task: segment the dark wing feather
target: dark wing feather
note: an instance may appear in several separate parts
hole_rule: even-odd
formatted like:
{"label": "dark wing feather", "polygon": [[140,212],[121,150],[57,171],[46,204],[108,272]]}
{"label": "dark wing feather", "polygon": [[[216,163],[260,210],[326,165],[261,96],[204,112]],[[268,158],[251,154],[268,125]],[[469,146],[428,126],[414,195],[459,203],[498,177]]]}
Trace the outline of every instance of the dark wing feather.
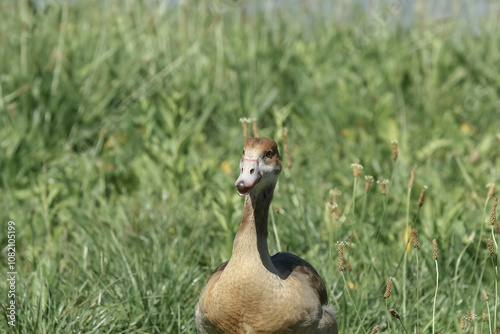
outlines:
{"label": "dark wing feather", "polygon": [[210,280],[211,277],[215,275],[215,274],[220,273],[224,270],[227,265],[229,261],[229,260],[222,263],[213,271],[208,280]]}
{"label": "dark wing feather", "polygon": [[320,299],[321,305],[325,305],[328,303],[327,292],[324,282],[311,264],[299,257],[293,254],[284,252],[280,252],[272,256],[271,259],[281,278],[285,279],[293,273],[295,275],[302,275],[306,276],[311,286],[317,293]]}

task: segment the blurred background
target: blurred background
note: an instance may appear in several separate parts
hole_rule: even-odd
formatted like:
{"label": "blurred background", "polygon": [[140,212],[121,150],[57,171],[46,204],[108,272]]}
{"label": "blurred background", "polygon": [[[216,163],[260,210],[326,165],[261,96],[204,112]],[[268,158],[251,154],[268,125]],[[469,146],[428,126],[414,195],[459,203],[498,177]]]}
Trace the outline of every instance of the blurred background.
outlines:
{"label": "blurred background", "polygon": [[[388,276],[397,276],[408,224],[419,228],[424,244],[435,238],[442,243],[443,281],[438,328],[446,332],[460,332],[459,318],[468,312],[482,313],[478,292],[495,284],[494,274],[486,270],[482,244],[490,205],[486,184],[498,182],[500,126],[500,1],[215,1],[7,0],[0,3],[0,233],[2,271],[6,262],[6,222],[16,221],[17,327],[7,327],[5,317],[0,317],[1,327],[20,333],[121,332],[146,333],[194,333],[193,307],[212,269],[229,258],[243,203],[233,188],[244,139],[240,117],[254,118],[260,136],[276,139],[286,165],[273,204],[270,251],[288,250],[309,259],[324,278],[344,332],[355,332],[378,324],[388,327],[381,296]],[[420,300],[427,307],[420,312],[422,332],[429,329],[434,262],[422,262],[423,275]],[[337,241],[349,241],[352,246],[346,253],[355,268],[346,288],[335,266]],[[416,311],[401,291],[413,291],[413,285],[397,277],[395,285],[401,294],[392,300],[409,325],[414,324]],[[341,192],[337,201],[343,212],[336,218],[325,208],[333,188]],[[386,197],[375,182],[365,194],[365,176],[390,181]],[[416,204],[422,187],[428,186],[428,201],[420,211]],[[352,163],[364,165],[361,175],[353,186]],[[417,166],[413,192],[407,192],[410,171]],[[394,162],[391,141],[398,142],[399,156]],[[363,313],[363,322],[358,322],[352,303]],[[351,289],[355,300],[345,299],[344,289]],[[1,297],[0,308],[5,311],[8,299]],[[408,282],[417,274],[408,268]]]}

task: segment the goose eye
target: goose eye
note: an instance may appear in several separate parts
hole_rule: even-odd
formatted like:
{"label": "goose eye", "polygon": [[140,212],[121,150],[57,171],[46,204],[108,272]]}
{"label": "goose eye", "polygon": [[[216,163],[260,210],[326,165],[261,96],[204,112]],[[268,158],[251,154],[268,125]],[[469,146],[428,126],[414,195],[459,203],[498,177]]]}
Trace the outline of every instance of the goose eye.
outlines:
{"label": "goose eye", "polygon": [[265,155],[267,158],[271,158],[272,157],[272,153],[274,153],[270,150],[268,151],[267,151]]}

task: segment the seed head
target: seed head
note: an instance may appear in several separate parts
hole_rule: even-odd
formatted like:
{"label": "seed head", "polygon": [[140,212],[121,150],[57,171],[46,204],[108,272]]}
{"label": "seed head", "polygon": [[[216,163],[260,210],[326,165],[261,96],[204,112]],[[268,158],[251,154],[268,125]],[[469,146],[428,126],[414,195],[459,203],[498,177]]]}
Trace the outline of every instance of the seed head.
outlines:
{"label": "seed head", "polygon": [[285,126],[282,130],[282,139],[285,153],[287,166],[290,170],[292,167],[292,162],[290,153],[288,147],[287,142],[287,138],[288,130]]}
{"label": "seed head", "polygon": [[371,334],[377,334],[379,331],[379,325],[376,325],[376,327],[375,325],[370,333]]}
{"label": "seed head", "polygon": [[248,122],[251,120],[248,118],[241,118],[238,120],[242,123],[243,129],[243,135],[245,138],[248,137]]}
{"label": "seed head", "polygon": [[363,168],[363,166],[359,164],[355,163],[353,163],[352,165],[351,163],[351,168],[353,168],[353,175],[355,178],[359,176],[360,172]]}
{"label": "seed head", "polygon": [[337,208],[338,210],[338,204],[336,203],[327,203],[326,205],[326,209],[331,213],[333,214],[336,210]]}
{"label": "seed head", "polygon": [[257,122],[257,119],[253,118],[255,119],[252,119],[253,123],[252,125],[253,133],[255,138],[259,138]]}
{"label": "seed head", "polygon": [[398,157],[398,144],[396,140],[393,140],[392,143],[392,157],[394,161],[396,161]]}
{"label": "seed head", "polygon": [[490,256],[492,256],[496,254],[496,253],[493,241],[492,240],[488,238],[489,239],[486,239],[487,246]]}
{"label": "seed head", "polygon": [[487,294],[485,290],[483,288],[482,292],[483,298],[485,301],[489,301],[487,300],[489,299]]}
{"label": "seed head", "polygon": [[466,320],[464,316],[462,318],[461,316],[460,323],[460,327],[461,329],[465,329],[466,325]]}
{"label": "seed head", "polygon": [[334,189],[330,190],[329,194],[331,199],[330,198],[330,203],[327,203],[326,206],[330,213],[332,214],[333,218],[337,220],[342,214],[342,211],[339,206],[337,202],[338,200],[338,196],[343,193],[335,187]]}
{"label": "seed head", "polygon": [[343,250],[343,246],[341,243],[338,247],[338,265],[339,271],[344,271],[344,267]]}
{"label": "seed head", "polygon": [[384,180],[380,180],[376,182],[381,185],[382,190],[381,191],[382,195],[386,195],[386,187],[388,183],[389,185],[390,181],[386,179],[382,179]]}
{"label": "seed head", "polygon": [[352,271],[352,267],[350,263],[348,261],[345,265],[347,271],[350,272]]}
{"label": "seed head", "polygon": [[392,279],[391,277],[387,280],[386,289],[386,290],[384,294],[384,298],[389,298],[392,290]]}
{"label": "seed head", "polygon": [[432,255],[434,260],[438,260],[437,259],[439,255],[439,252],[437,243],[436,239],[433,239],[432,244]]}
{"label": "seed head", "polygon": [[396,310],[391,308],[389,311],[391,315],[395,318],[400,319],[400,315],[399,314]]}
{"label": "seed head", "polygon": [[497,222],[496,214],[496,210],[498,202],[498,198],[496,196],[493,201],[492,207],[490,215],[490,225],[494,226]]}
{"label": "seed head", "polygon": [[425,193],[428,187],[426,186],[424,186],[424,187],[421,191],[418,202],[419,208],[421,208],[423,206],[425,198]]}
{"label": "seed head", "polygon": [[332,216],[332,217],[336,222],[341,217],[343,212],[340,208],[337,203],[327,203],[326,206],[326,208]]}
{"label": "seed head", "polygon": [[496,190],[495,185],[494,183],[490,183],[486,185],[486,188],[488,188],[488,192],[487,196],[490,198],[494,196]]}
{"label": "seed head", "polygon": [[338,201],[338,196],[342,194],[342,192],[337,188],[333,188],[335,189],[330,190],[329,195],[330,193],[332,203],[337,203]]}
{"label": "seed head", "polygon": [[416,169],[416,165],[412,170],[410,175],[410,179],[408,184],[408,188],[412,188],[413,186],[415,174]]}
{"label": "seed head", "polygon": [[412,229],[412,246],[415,248],[419,248],[420,244],[419,243],[418,237],[416,229]]}
{"label": "seed head", "polygon": [[486,313],[483,313],[482,317],[482,321],[485,322],[486,320]]}
{"label": "seed head", "polygon": [[369,191],[370,185],[373,181],[374,180],[373,176],[367,175],[365,177],[366,182],[365,183],[365,192],[368,193]]}

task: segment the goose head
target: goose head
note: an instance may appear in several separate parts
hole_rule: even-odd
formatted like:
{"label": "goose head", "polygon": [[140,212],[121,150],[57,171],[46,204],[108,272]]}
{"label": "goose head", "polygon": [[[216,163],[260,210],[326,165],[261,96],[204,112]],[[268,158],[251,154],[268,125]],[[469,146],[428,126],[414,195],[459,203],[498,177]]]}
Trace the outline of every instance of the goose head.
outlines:
{"label": "goose head", "polygon": [[265,138],[247,138],[245,142],[242,157],[240,161],[240,174],[235,183],[239,195],[242,196],[252,193],[254,195],[260,194],[263,190],[271,188],[273,191],[282,167],[276,142],[274,140]]}

